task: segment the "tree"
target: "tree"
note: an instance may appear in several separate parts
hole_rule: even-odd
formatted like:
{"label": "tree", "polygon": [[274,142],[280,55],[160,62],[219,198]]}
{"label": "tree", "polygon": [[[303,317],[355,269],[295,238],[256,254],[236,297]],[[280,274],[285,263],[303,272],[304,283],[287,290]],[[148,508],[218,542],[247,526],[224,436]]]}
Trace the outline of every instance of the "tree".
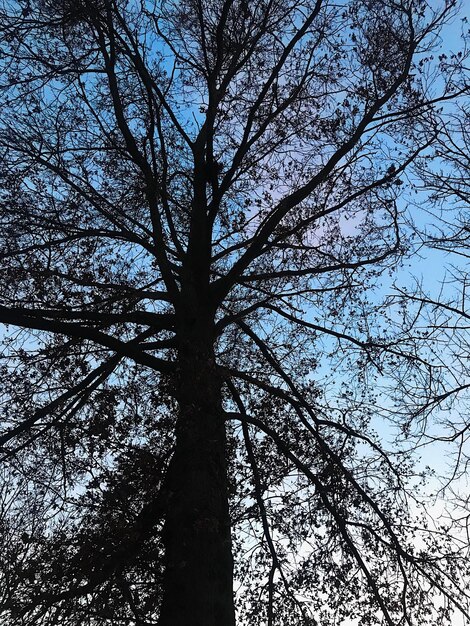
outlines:
{"label": "tree", "polygon": [[[434,361],[432,375],[423,378],[422,383],[413,389],[415,410],[424,422],[433,422],[431,428],[421,428],[428,439],[457,444],[450,466],[453,481],[465,476],[468,462],[468,371],[468,322],[470,318],[467,306],[469,241],[468,215],[470,203],[470,189],[469,185],[470,163],[469,155],[470,145],[468,100],[447,105],[442,113],[431,159],[418,159],[414,165],[415,172],[425,193],[425,206],[433,221],[420,228],[418,246],[438,253],[443,269],[439,282],[415,281],[413,285],[397,290],[393,300],[405,299],[409,305],[407,315],[419,320],[421,327],[426,329],[423,335],[421,353],[428,352],[428,362]],[[463,52],[441,56],[442,70],[450,75],[456,89],[468,89],[468,71],[464,74],[458,69]],[[411,390],[404,384],[404,394],[409,396]],[[467,31],[464,35],[468,41],[468,29],[464,20]]]}
{"label": "tree", "polygon": [[[439,29],[457,13],[455,1],[436,8],[421,0],[294,1],[290,0],[222,1],[31,0],[3,2],[0,17],[3,50],[1,148],[3,157],[1,322],[7,326],[2,372],[2,441],[6,492],[18,494],[1,518],[9,548],[2,566],[2,620],[19,624],[157,624],[164,626],[234,624],[233,580],[242,587],[237,605],[241,623],[326,623],[360,616],[360,623],[444,623],[453,605],[465,613],[466,593],[456,594],[465,570],[457,552],[435,542],[433,534],[417,527],[407,504],[417,484],[405,450],[388,451],[371,427],[378,406],[372,384],[398,363],[418,363],[410,333],[396,339],[374,323],[381,309],[369,288],[406,253],[405,215],[399,201],[406,170],[436,139],[426,121],[439,115],[439,102],[460,94],[442,83],[437,96],[427,52],[437,45]],[[445,597],[442,608],[434,607],[431,589]]]}

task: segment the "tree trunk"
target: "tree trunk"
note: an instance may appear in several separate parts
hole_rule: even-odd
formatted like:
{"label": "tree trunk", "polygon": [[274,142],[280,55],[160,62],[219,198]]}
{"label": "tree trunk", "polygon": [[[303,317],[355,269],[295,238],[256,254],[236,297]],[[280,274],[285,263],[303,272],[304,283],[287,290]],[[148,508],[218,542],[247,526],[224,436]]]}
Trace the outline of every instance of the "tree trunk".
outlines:
{"label": "tree trunk", "polygon": [[180,372],[177,390],[179,410],[176,438],[176,447],[169,469],[166,483],[167,501],[167,513],[163,537],[166,555],[166,566],[159,626],[235,626],[233,595],[233,570],[228,503],[225,424],[221,416],[221,384],[215,368],[211,333],[206,331],[194,316],[191,321],[193,326],[180,341]]}

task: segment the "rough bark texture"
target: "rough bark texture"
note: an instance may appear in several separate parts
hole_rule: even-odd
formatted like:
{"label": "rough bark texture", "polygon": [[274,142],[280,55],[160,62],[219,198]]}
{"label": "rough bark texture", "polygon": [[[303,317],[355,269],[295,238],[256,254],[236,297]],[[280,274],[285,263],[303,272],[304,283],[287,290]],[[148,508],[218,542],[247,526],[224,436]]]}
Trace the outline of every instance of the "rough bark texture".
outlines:
{"label": "rough bark texture", "polygon": [[235,622],[233,596],[233,567],[228,504],[225,425],[221,415],[221,384],[215,368],[211,324],[206,322],[206,311],[185,311],[182,325],[179,360],[180,368],[177,395],[179,406],[176,449],[170,465],[167,481],[168,506],[164,534],[166,554],[166,571],[159,626],[233,626]]}

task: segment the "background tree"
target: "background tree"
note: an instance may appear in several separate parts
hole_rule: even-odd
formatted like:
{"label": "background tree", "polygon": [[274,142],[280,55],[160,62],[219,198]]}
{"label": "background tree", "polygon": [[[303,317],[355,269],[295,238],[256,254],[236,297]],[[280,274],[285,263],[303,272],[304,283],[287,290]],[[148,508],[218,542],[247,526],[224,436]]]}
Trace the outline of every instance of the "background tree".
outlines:
{"label": "background tree", "polygon": [[[3,2],[0,17],[2,44],[2,259],[0,320],[6,327],[2,365],[2,433],[5,503],[2,525],[7,548],[2,563],[2,620],[14,624],[125,624],[170,626],[234,624],[233,580],[240,623],[337,623],[353,617],[362,624],[445,623],[453,606],[465,613],[464,561],[450,537],[439,538],[417,525],[408,502],[417,493],[416,477],[405,450],[389,451],[372,429],[379,404],[373,387],[401,363],[410,373],[419,361],[412,334],[403,326],[397,338],[380,325],[380,307],[369,288],[406,253],[405,217],[399,201],[406,169],[434,143],[438,102],[461,93],[433,75],[427,53],[439,44],[438,30],[457,13],[455,1],[436,6],[420,0],[287,1],[283,0],[157,2],[36,0]],[[441,606],[433,604],[434,592],[445,598]]]}
{"label": "background tree", "polygon": [[[418,159],[414,169],[425,193],[424,205],[432,220],[419,229],[418,247],[435,265],[440,264],[438,281],[428,281],[425,276],[402,289],[391,299],[395,302],[406,300],[408,304],[408,324],[411,317],[418,320],[422,330],[422,356],[427,350],[427,360],[433,374],[426,376],[412,390],[403,379],[402,389],[405,396],[413,398],[414,412],[421,417],[415,424],[415,433],[421,440],[421,444],[432,442],[446,443],[448,450],[447,475],[443,477],[445,488],[452,493],[452,504],[462,501],[462,495],[458,495],[466,481],[468,462],[468,366],[467,362],[469,321],[468,300],[469,215],[470,197],[469,177],[470,171],[469,151],[470,147],[468,101],[451,103],[443,109],[439,121],[433,119],[434,127],[439,129],[431,159]],[[468,89],[468,67],[462,74],[460,60],[465,52],[441,54],[441,71],[451,76],[455,89]],[[464,495],[465,514],[461,520],[467,528],[468,498]],[[468,25],[464,19],[464,37],[468,47]]]}

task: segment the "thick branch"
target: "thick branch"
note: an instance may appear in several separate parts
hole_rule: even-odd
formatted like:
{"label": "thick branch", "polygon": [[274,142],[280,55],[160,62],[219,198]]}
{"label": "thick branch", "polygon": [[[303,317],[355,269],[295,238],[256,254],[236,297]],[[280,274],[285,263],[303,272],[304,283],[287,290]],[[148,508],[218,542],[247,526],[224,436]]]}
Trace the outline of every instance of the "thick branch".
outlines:
{"label": "thick branch", "polygon": [[0,323],[13,325],[22,328],[41,330],[48,332],[91,341],[114,351],[119,355],[129,358],[135,362],[163,373],[167,373],[173,371],[173,367],[172,363],[148,354],[129,343],[127,343],[93,328],[84,327],[78,324],[46,319],[21,313],[16,309],[10,309],[0,305]]}

